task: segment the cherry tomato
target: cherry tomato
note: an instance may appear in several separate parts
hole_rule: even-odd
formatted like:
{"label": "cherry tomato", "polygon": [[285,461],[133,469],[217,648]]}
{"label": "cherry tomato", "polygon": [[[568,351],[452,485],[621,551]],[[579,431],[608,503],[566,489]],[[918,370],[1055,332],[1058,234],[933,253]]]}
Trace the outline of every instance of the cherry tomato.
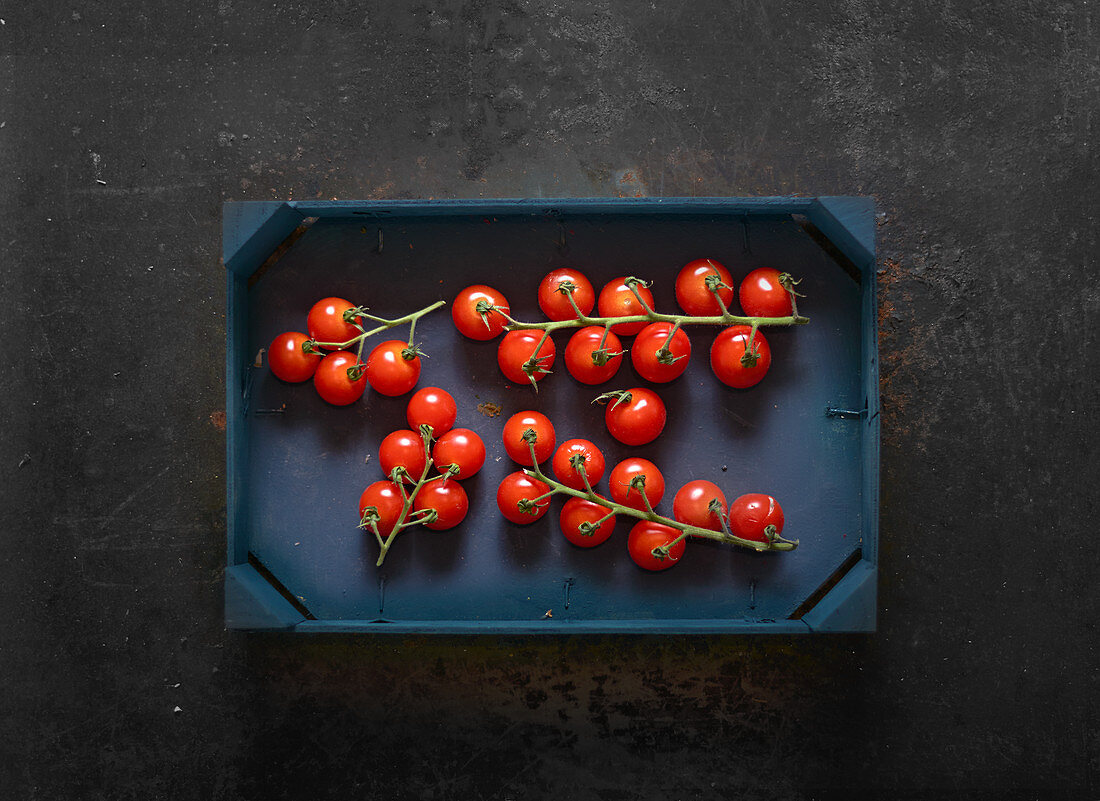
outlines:
{"label": "cherry tomato", "polygon": [[631,348],[631,357],[635,370],[646,380],[657,383],[667,383],[680,376],[687,368],[691,352],[691,345],[689,337],[683,329],[677,329],[667,345],[668,355],[663,357],[672,361],[668,363],[662,361],[661,353],[673,328],[672,324],[665,322],[655,322],[642,329],[637,335]]}
{"label": "cherry tomato", "polygon": [[571,296],[583,315],[589,315],[595,304],[595,294],[593,286],[586,276],[579,271],[571,268],[554,269],[544,277],[538,288],[538,302],[542,311],[550,320],[559,321],[576,319],[577,315],[564,292],[557,291],[561,283],[568,282],[575,286]]}
{"label": "cherry tomato", "polygon": [[468,498],[464,489],[457,480],[440,478],[428,482],[420,488],[413,502],[414,513],[429,509],[435,509],[438,518],[431,522],[424,523],[425,527],[434,530],[447,530],[460,524],[464,519],[468,511]]}
{"label": "cherry tomato", "polygon": [[[597,304],[600,317],[620,317],[642,315],[646,314],[645,309],[630,288],[624,283],[626,276],[622,276],[607,283],[600,292]],[[646,324],[645,320],[636,322],[616,324],[612,326],[612,331],[622,336],[637,334]],[[650,290],[641,284],[636,284],[636,289],[650,309],[654,309],[653,296]]]}
{"label": "cherry tomato", "polygon": [[[369,485],[362,493],[359,502],[360,521],[362,520],[365,509],[371,506],[375,507],[380,518],[374,522],[380,535],[384,538],[391,534],[399,518],[404,505],[404,500],[397,485],[390,481],[378,481]],[[365,530],[372,531],[368,524]]]}
{"label": "cherry tomato", "polygon": [[334,296],[320,300],[314,304],[307,317],[307,329],[311,338],[318,343],[335,343],[330,345],[319,345],[326,349],[331,349],[356,337],[362,332],[351,323],[344,320],[344,313],[356,307],[348,301]]}
{"label": "cherry tomato", "polygon": [[[504,376],[515,383],[529,384],[532,379],[536,382],[541,380],[549,373],[554,361],[556,353],[554,342],[549,336],[543,339],[543,332],[538,330],[508,331],[498,346],[498,364]],[[529,375],[523,368],[535,353],[538,348],[536,362]]]}
{"label": "cherry tomato", "polygon": [[406,483],[415,484],[424,473],[426,460],[423,441],[419,433],[409,430],[397,430],[386,436],[380,444],[379,459],[384,474],[388,477],[392,476],[394,468],[399,466],[405,468],[405,475],[402,480]]}
{"label": "cherry tomato", "polygon": [[514,415],[505,423],[502,438],[505,449],[509,457],[520,465],[532,467],[529,444],[523,439],[524,432],[530,429],[534,431],[537,436],[534,449],[536,459],[540,464],[550,457],[554,452],[556,442],[554,426],[546,416],[536,411],[523,411]]}
{"label": "cherry tomato", "polygon": [[407,409],[407,420],[411,429],[417,432],[422,424],[431,425],[433,436],[438,438],[450,430],[456,421],[457,413],[457,406],[453,397],[445,390],[435,387],[425,387],[416,392],[410,399]]}
{"label": "cherry tomato", "polygon": [[752,493],[743,495],[734,500],[729,509],[729,520],[732,533],[740,538],[762,542],[769,542],[765,529],[769,526],[774,526],[776,536],[782,532],[784,524],[784,513],[777,500],[768,494]]}
{"label": "cherry tomato", "polygon": [[[605,328],[598,326],[587,326],[576,331],[568,342],[565,353],[565,362],[568,372],[579,382],[591,385],[603,383],[611,379],[617,372],[622,361],[622,345],[620,339],[612,332],[608,332],[602,348],[599,344],[604,337]],[[601,365],[594,361],[593,355],[602,350],[607,361]]]}
{"label": "cherry tomato", "polygon": [[632,486],[632,481],[640,476],[645,476],[644,493],[652,507],[656,507],[662,499],[665,491],[665,483],[662,473],[652,462],[640,457],[630,457],[615,465],[609,476],[609,492],[611,499],[617,503],[646,512],[646,506],[640,489]]}
{"label": "cherry tomato", "polygon": [[319,395],[326,401],[334,405],[347,405],[359,399],[363,394],[367,385],[367,381],[360,365],[358,378],[352,379],[347,372],[358,364],[356,354],[345,351],[335,351],[323,357],[313,377],[314,385]]}
{"label": "cherry tomato", "polygon": [[741,283],[738,294],[741,306],[746,316],[773,317],[783,317],[790,316],[793,310],[790,295],[780,281],[781,272],[773,268],[758,268],[749,273]]}
{"label": "cherry tomato", "polygon": [[284,332],[273,340],[267,352],[270,369],[277,378],[289,382],[303,382],[313,377],[322,358],[321,354],[313,353],[306,354],[302,349],[302,345],[310,339],[307,335],[299,332]]}
{"label": "cherry tomato", "polygon": [[603,454],[592,442],[582,439],[571,439],[561,444],[554,454],[551,465],[555,477],[563,484],[573,489],[582,490],[586,489],[583,479],[572,463],[572,459],[576,456],[584,457],[584,469],[590,483],[594,487],[602,477],[605,469],[605,460]]}
{"label": "cherry tomato", "polygon": [[686,264],[677,276],[675,288],[677,302],[686,314],[698,316],[717,316],[722,314],[722,309],[707,285],[707,276],[715,276],[726,286],[718,287],[718,293],[728,310],[734,297],[733,280],[729,271],[720,263],[712,259],[697,259]]}
{"label": "cherry tomato", "polygon": [[[725,496],[719,487],[710,481],[702,480],[695,480],[687,483],[676,493],[673,503],[673,518],[679,522],[707,529],[722,531],[721,519],[727,514],[727,504]],[[710,502],[716,499],[720,505],[720,511],[716,513],[710,509]]]}
{"label": "cherry tomato", "polygon": [[[398,396],[406,393],[414,387],[419,379],[421,368],[421,361],[414,348],[410,349],[408,343],[400,340],[390,340],[381,343],[372,350],[366,362],[366,374],[368,382],[375,391],[388,396]],[[412,359],[405,358],[406,354],[412,354]]]}
{"label": "cherry tomato", "polygon": [[636,446],[646,444],[656,439],[663,429],[667,418],[667,414],[664,403],[656,393],[648,389],[636,387],[628,390],[621,396],[608,399],[605,414],[605,421],[609,431],[615,439],[627,445]]}
{"label": "cherry tomato", "polygon": [[505,314],[510,314],[510,308],[508,302],[502,293],[486,285],[472,285],[462,290],[456,298],[452,307],[452,318],[458,331],[469,338],[480,341],[486,341],[494,338],[500,334],[508,320],[494,309],[488,309],[484,315],[476,309],[478,302],[484,302],[487,306],[494,306]]}
{"label": "cherry tomato", "polygon": [[454,476],[459,479],[466,479],[477,473],[485,462],[486,450],[481,437],[470,429],[453,429],[445,434],[435,443],[432,454],[433,462],[441,472],[451,465],[457,465],[460,471]]}
{"label": "cherry tomato", "polygon": [[[545,515],[550,505],[549,497],[535,503],[535,499],[549,492],[549,487],[544,483],[528,476],[520,470],[506,476],[498,487],[497,496],[497,505],[503,516],[513,523],[522,524],[532,523]],[[525,500],[533,503],[526,512],[519,508],[520,502]]]}
{"label": "cherry tomato", "polygon": [[768,371],[771,361],[770,345],[758,329],[753,339],[753,350],[757,356],[755,365],[747,366],[741,361],[748,348],[748,343],[751,330],[751,326],[739,325],[727,328],[719,333],[712,344],[710,354],[711,368],[720,381],[734,388],[748,388],[760,382]]}
{"label": "cherry tomato", "polygon": [[[607,508],[589,500],[571,497],[563,505],[559,519],[561,529],[566,539],[575,545],[586,548],[593,547],[606,541],[614,531],[616,519]],[[593,525],[602,520],[596,528],[586,533],[580,529],[583,523]]]}
{"label": "cherry tomato", "polygon": [[686,538],[670,548],[667,556],[661,557],[654,555],[653,550],[662,546],[666,546],[681,536],[681,531],[666,525],[643,519],[633,526],[628,536],[628,551],[633,561],[642,568],[653,571],[665,570],[675,565],[683,555],[686,547]]}

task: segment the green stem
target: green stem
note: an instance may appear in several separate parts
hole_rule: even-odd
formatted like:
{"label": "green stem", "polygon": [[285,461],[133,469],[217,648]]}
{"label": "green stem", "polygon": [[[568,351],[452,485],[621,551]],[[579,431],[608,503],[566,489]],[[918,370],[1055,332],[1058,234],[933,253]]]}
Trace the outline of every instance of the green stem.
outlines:
{"label": "green stem", "polygon": [[402,510],[391,533],[384,541],[380,541],[380,554],[375,566],[381,567],[388,552],[400,532],[406,528],[429,521],[435,517],[428,515],[417,517],[419,513],[409,514],[418,493],[423,486],[427,483],[429,472],[433,464],[431,457],[432,428],[427,425],[421,425],[420,430],[425,452],[425,466],[420,477],[411,492],[406,492],[402,482],[396,482],[404,499]]}
{"label": "green stem", "polygon": [[523,470],[525,474],[542,482],[558,493],[589,500],[610,510],[612,514],[622,514],[641,520],[650,520],[678,530],[684,535],[692,537],[700,537],[740,546],[760,552],[771,551],[790,551],[797,547],[798,541],[777,539],[770,544],[746,539],[730,534],[681,523],[650,511],[643,511],[617,503],[608,499],[593,497],[588,492],[575,490],[543,474],[536,463],[534,468]]}
{"label": "green stem", "polygon": [[358,343],[360,345],[359,352],[362,352],[362,342],[373,335],[407,323],[413,323],[420,318],[446,304],[446,301],[437,301],[427,307],[395,319],[389,319],[365,315],[382,324],[370,330],[365,330],[360,334],[344,342],[339,343],[331,342],[313,342],[312,345],[333,349],[344,350]]}

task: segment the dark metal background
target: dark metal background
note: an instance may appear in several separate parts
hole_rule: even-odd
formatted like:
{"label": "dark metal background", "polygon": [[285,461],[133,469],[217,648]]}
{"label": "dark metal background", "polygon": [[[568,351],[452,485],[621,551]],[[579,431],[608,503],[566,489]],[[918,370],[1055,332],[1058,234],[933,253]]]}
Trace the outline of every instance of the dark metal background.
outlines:
{"label": "dark metal background", "polygon": [[[5,554],[0,575],[0,784],[11,798],[660,798],[1021,797],[1094,798],[1098,791],[1095,493],[1097,166],[1097,12],[1086,3],[949,4],[930,12],[869,0],[834,3],[504,3],[279,5],[223,0],[206,4],[25,4],[0,11],[0,289],[6,424],[0,431],[0,522]],[[879,634],[804,638],[676,637],[363,639],[228,635],[221,624],[224,552],[223,275],[218,261],[221,202],[227,199],[773,194],[874,194],[880,205],[883,467]]]}

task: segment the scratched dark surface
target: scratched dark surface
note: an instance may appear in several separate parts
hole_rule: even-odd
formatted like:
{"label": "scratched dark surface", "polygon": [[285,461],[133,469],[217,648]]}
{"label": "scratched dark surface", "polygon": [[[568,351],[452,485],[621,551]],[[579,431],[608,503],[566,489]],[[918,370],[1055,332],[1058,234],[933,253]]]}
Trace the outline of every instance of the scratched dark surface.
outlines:
{"label": "scratched dark surface", "polygon": [[[10,4],[0,12],[0,284],[6,424],[0,430],[0,610],[0,789],[11,799],[550,798],[1097,798],[1100,754],[1096,633],[1096,321],[1098,12],[1087,3],[956,4],[926,12],[887,2],[630,4],[493,3],[288,5],[227,0],[197,4]],[[220,204],[226,199],[789,194],[871,194],[879,200],[883,430],[879,633],[867,637],[312,638],[228,634],[221,623],[225,525],[223,403],[224,280],[219,260]]]}

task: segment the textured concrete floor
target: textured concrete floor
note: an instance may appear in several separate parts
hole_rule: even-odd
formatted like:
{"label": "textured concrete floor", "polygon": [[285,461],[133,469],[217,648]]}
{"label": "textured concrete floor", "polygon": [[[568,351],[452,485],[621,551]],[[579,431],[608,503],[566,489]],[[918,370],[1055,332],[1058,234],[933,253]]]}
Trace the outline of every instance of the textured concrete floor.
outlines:
{"label": "textured concrete floor", "polygon": [[[1090,3],[951,3],[929,12],[885,2],[629,3],[282,4],[223,0],[200,4],[44,3],[4,7],[0,29],[0,340],[6,423],[0,430],[0,785],[15,799],[558,798],[1097,798],[1099,781],[1096,543],[1097,210],[1098,13]],[[872,194],[879,202],[883,431],[881,586],[878,635],[804,638],[314,639],[228,634],[221,623],[225,525],[223,403],[224,278],[219,262],[220,204],[227,199],[791,194]]]}

